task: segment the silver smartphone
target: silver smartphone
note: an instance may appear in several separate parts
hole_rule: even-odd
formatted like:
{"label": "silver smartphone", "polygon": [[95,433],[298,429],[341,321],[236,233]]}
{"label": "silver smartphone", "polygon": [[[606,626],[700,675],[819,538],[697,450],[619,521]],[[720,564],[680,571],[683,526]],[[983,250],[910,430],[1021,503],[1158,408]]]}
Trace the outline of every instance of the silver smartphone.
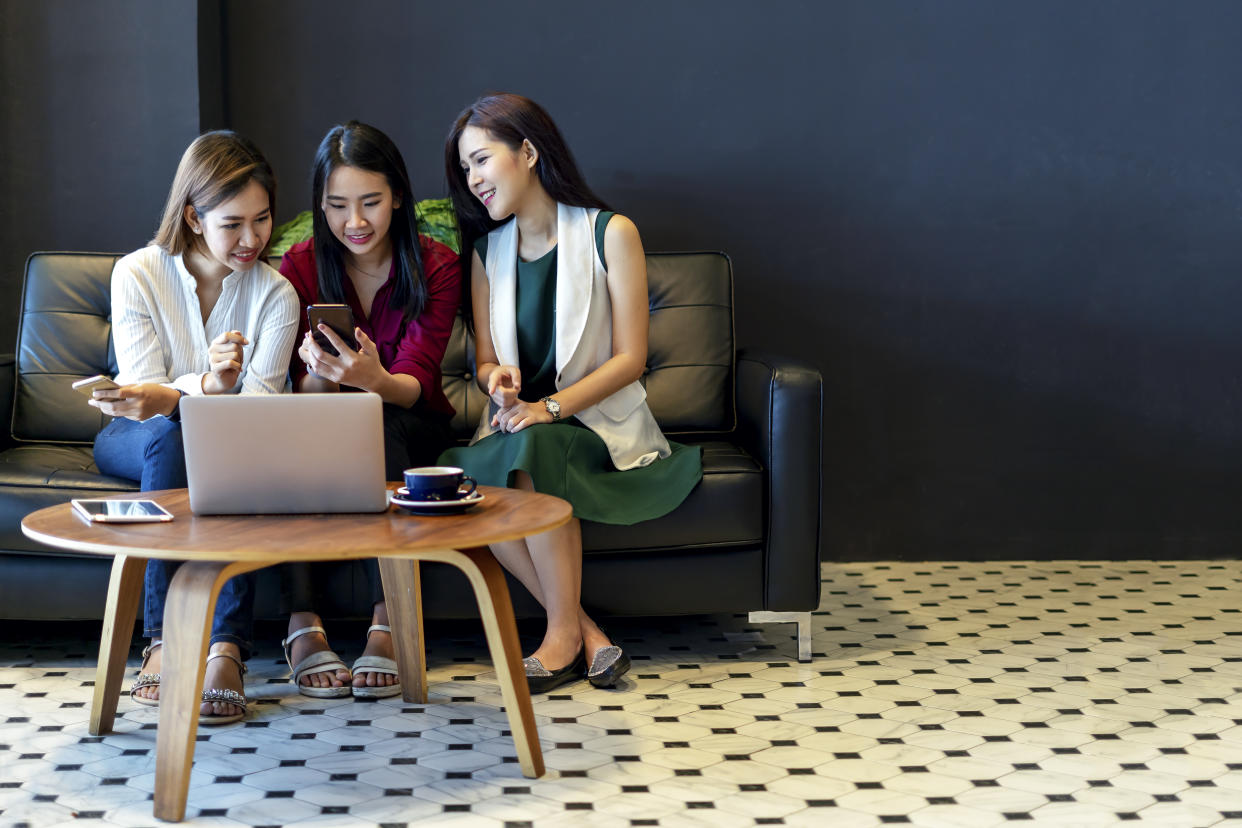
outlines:
{"label": "silver smartphone", "polygon": [[[95,375],[95,376],[87,378],[74,382],[71,387],[88,397],[94,398],[94,391],[99,390],[115,390],[121,387],[113,380],[103,375]],[[120,398],[108,396],[110,397],[101,397],[98,399],[111,401]]]}
{"label": "silver smartphone", "polygon": [[154,501],[149,499],[110,500],[96,499],[72,499],[71,504],[78,515],[89,522],[108,523],[166,522],[174,520],[174,516]]}

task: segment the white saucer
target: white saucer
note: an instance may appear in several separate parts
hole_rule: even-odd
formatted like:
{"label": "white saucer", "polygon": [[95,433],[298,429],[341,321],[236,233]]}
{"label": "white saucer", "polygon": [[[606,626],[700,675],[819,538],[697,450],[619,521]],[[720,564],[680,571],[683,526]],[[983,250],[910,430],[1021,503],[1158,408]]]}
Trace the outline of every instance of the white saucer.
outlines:
{"label": "white saucer", "polygon": [[415,501],[406,499],[394,493],[391,498],[391,503],[407,511],[419,514],[451,514],[463,511],[472,507],[483,501],[485,497],[482,493],[476,492],[468,496],[456,500],[440,501]]}

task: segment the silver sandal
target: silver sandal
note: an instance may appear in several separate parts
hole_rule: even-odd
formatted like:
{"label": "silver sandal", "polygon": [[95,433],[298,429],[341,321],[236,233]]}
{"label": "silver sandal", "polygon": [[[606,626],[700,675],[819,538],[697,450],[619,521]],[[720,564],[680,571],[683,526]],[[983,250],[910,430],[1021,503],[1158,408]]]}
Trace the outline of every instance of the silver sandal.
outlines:
{"label": "silver sandal", "polygon": [[[239,721],[245,717],[247,710],[247,701],[244,695],[233,690],[212,688],[202,691],[202,702],[207,703],[225,703],[237,706],[241,709],[239,713],[233,714],[199,714],[199,725],[213,726],[227,724]],[[217,658],[228,658],[236,663],[243,678],[248,671],[246,666],[239,658],[228,653],[218,652],[207,655],[206,663]]]}
{"label": "silver sandal", "polygon": [[[355,676],[361,672],[369,672],[399,676],[396,660],[380,656],[364,656],[359,657],[354,663],[352,670]],[[368,698],[386,698],[399,695],[403,692],[400,682],[390,685],[364,686],[352,685],[351,689],[353,697]],[[368,628],[367,639],[373,631],[388,632],[391,636],[391,627],[386,625],[373,625]]]}
{"label": "silver sandal", "polygon": [[292,672],[290,681],[296,685],[300,694],[316,698],[338,698],[351,696],[351,685],[347,684],[337,687],[318,687],[300,684],[300,678],[305,675],[311,675],[321,673],[334,673],[339,670],[349,669],[336,653],[330,649],[317,651],[307,656],[294,665],[291,660],[291,643],[300,636],[311,633],[320,633],[326,635],[324,628],[320,626],[307,626],[295,631],[281,642],[288,663]]}
{"label": "silver sandal", "polygon": [[154,650],[163,646],[161,639],[153,639],[150,644],[142,650],[142,662],[139,668],[139,672],[129,691],[130,696],[133,701],[141,705],[155,707],[159,707],[159,699],[135,695],[135,691],[150,687],[159,687],[161,682],[161,673],[146,673],[142,672]]}

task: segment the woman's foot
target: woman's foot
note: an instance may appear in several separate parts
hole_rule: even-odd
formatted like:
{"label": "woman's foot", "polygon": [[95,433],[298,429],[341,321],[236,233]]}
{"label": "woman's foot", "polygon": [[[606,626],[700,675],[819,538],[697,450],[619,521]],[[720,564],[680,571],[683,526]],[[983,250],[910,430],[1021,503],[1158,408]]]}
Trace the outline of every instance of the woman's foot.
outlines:
{"label": "woman's foot", "polygon": [[592,621],[586,618],[586,623],[581,625],[584,647],[588,663],[590,663],[600,649],[613,645],[611,639]]}
{"label": "woman's foot", "polygon": [[[291,665],[300,665],[310,656],[319,652],[333,652],[323,632],[309,632],[297,636],[288,644],[289,660]],[[298,685],[311,688],[340,688],[348,686],[353,678],[349,670],[343,664],[334,671],[304,673],[299,678]],[[322,620],[313,612],[296,612],[291,614],[288,629],[289,636],[306,627],[322,627]]]}
{"label": "woman's foot", "polygon": [[[232,657],[228,658],[209,658],[206,665],[203,687],[205,692],[209,690],[219,690],[232,691],[244,697],[244,684],[240,648],[234,644],[222,642],[210,645],[209,654],[222,653]],[[204,701],[200,708],[200,716],[231,717],[244,714],[244,707],[224,701]]]}
{"label": "woman's foot", "polygon": [[539,647],[528,658],[537,659],[544,669],[553,672],[560,670],[574,661],[584,649],[584,643],[582,639],[570,633],[555,635],[549,630]]}
{"label": "woman's foot", "polygon": [[586,666],[582,641],[575,635],[575,631],[556,634],[549,630],[539,648],[522,661],[529,689],[532,694],[546,693],[562,685],[581,679]]}
{"label": "woman's foot", "polygon": [[[377,693],[366,691],[371,688],[388,688],[397,687],[401,681],[396,673],[395,652],[393,646],[391,633],[388,629],[388,619],[385,603],[375,604],[372,625],[368,632],[366,643],[362,657],[355,662],[353,681],[353,687],[362,689],[363,693],[354,695],[378,695],[387,692],[382,690]],[[380,666],[393,671],[390,673],[376,668]]]}

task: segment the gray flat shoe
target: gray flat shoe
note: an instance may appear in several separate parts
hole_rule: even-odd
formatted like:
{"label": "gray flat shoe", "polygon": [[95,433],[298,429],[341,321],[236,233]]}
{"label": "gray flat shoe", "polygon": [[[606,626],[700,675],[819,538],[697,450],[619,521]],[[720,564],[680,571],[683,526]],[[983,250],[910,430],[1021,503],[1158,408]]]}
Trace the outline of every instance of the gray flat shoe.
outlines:
{"label": "gray flat shoe", "polygon": [[631,668],[631,661],[619,646],[610,645],[597,649],[592,658],[591,665],[587,673],[587,679],[594,686],[600,688],[613,687],[619,678]]}

